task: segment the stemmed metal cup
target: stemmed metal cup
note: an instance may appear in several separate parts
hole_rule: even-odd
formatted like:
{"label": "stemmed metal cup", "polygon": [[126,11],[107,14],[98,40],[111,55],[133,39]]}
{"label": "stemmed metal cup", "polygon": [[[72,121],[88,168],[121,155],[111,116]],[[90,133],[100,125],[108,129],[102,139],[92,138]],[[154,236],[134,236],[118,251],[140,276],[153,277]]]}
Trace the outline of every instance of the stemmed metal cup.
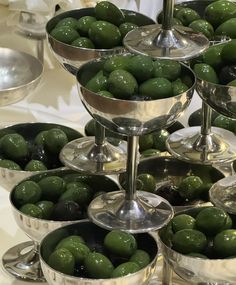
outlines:
{"label": "stemmed metal cup", "polygon": [[[216,97],[209,99],[209,93],[212,88],[211,84],[203,84],[203,80],[197,79],[196,89],[202,100],[202,123],[201,127],[192,127],[183,129],[171,134],[167,140],[167,147],[170,153],[177,158],[192,163],[196,163],[209,165],[214,163],[219,164],[230,162],[236,159],[236,148],[234,144],[234,134],[230,131],[215,127],[211,128],[211,115],[212,111],[211,107],[220,113],[222,113],[222,109],[219,109],[220,105],[219,101],[224,100],[224,90],[222,93],[219,89],[215,92],[222,94],[217,96],[217,101],[215,103]],[[214,1],[197,1],[193,0],[193,1],[180,2],[179,5],[193,9],[202,17],[204,17],[204,12],[206,7]],[[226,36],[221,38],[214,38],[210,43],[213,45],[219,45],[228,40]],[[217,84],[215,88],[220,88]],[[227,114],[223,110],[223,114]]]}
{"label": "stemmed metal cup", "polygon": [[108,193],[95,198],[89,206],[88,213],[92,221],[97,224],[108,229],[122,229],[131,232],[145,232],[159,228],[166,224],[173,214],[173,210],[169,203],[164,199],[154,194],[143,191],[136,191],[137,161],[139,136],[166,127],[175,121],[182,112],[186,109],[189,104],[193,94],[195,79],[193,72],[186,66],[182,64],[182,71],[191,78],[193,85],[185,92],[173,97],[163,99],[146,101],[123,100],[104,97],[92,92],[85,88],[86,80],[101,69],[106,58],[93,60],[80,67],[77,74],[77,80],[79,85],[81,100],[91,115],[102,124],[111,130],[128,136],[127,170],[127,180],[128,190]]}

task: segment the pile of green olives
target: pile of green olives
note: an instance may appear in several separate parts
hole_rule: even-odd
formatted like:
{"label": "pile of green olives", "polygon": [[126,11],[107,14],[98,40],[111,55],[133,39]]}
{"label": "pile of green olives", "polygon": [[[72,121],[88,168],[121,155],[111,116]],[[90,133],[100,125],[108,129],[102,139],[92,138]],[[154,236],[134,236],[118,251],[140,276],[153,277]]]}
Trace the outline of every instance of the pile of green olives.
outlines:
{"label": "pile of green olives", "polygon": [[[144,171],[138,173],[137,178],[137,188],[138,190],[150,192],[158,195],[164,198],[169,201],[172,206],[183,206],[192,205],[199,202],[203,203],[209,201],[209,191],[213,184],[217,182],[218,180],[223,178],[222,174],[211,166],[205,166],[191,165],[186,175],[180,176],[176,176],[170,175],[163,173],[163,175],[159,173],[158,164],[156,168],[157,169],[153,169],[148,172]],[[125,175],[120,175],[120,182],[123,188],[127,190],[127,180]]]}
{"label": "pile of green olives", "polygon": [[[212,126],[218,127],[232,132],[236,134],[236,123],[235,119],[230,118],[220,114],[214,110],[212,110],[211,122]],[[202,109],[198,109],[191,114],[188,119],[188,125],[191,126],[200,126],[202,122]]]}
{"label": "pile of green olives", "polygon": [[70,140],[81,137],[82,135],[75,131],[73,133],[71,130],[67,132],[66,128],[53,126],[52,127],[48,127],[43,130],[37,132],[39,133],[34,132],[36,136],[29,135],[26,130],[22,132],[22,130],[18,131],[13,129],[14,127],[1,130],[0,135],[0,167],[7,168],[12,170],[37,171],[44,171],[49,169],[53,169],[63,166],[59,158],[59,154],[61,150]]}
{"label": "pile of green olives", "polygon": [[94,15],[92,16],[90,15],[84,16],[78,19],[73,17],[66,17],[60,20],[56,25],[50,32],[50,35],[55,39],[66,44],[70,45],[74,47],[78,47],[92,49],[110,49],[115,47],[122,46],[122,41],[125,35],[130,31],[139,26],[134,23],[127,21],[124,13],[117,7],[109,1],[101,1],[96,4],[94,11]]}
{"label": "pile of green olives", "polygon": [[113,191],[118,190],[118,186],[108,178],[100,176],[85,175],[74,173],[67,173],[62,170],[60,175],[53,174],[37,175],[34,177],[21,182],[13,189],[12,196],[12,200],[15,207],[19,209],[20,212],[32,217],[41,219],[57,221],[69,221],[87,218],[87,207],[93,198],[100,194],[102,189],[108,189],[108,191]]}
{"label": "pile of green olives", "polygon": [[[199,14],[198,11],[184,5],[176,5],[174,8],[174,12],[173,25],[182,25],[190,28],[197,32],[201,32],[210,40],[214,39],[216,36],[221,37],[227,36],[231,38],[236,38],[236,5],[233,1],[225,0],[217,0],[219,1],[214,1],[205,7],[202,15]],[[162,12],[157,18],[157,22],[161,23],[163,15]]]}
{"label": "pile of green olives", "polygon": [[172,60],[164,59],[153,60],[151,57],[143,55],[131,55],[128,54],[124,55],[115,55],[104,60],[103,69],[100,70],[85,83],[85,88],[102,96],[124,100],[134,100],[138,101],[162,99],[178,95],[187,91],[193,84],[192,79],[184,72],[180,63]]}
{"label": "pile of green olives", "polygon": [[136,272],[147,266],[151,261],[149,254],[145,251],[138,248],[137,240],[132,234],[117,230],[112,230],[106,234],[102,244],[93,249],[81,236],[75,235],[68,236],[58,242],[54,250],[48,257],[48,265],[54,269],[65,274],[77,276],[86,278],[99,279],[115,278],[125,276]]}
{"label": "pile of green olives", "polygon": [[208,259],[229,258],[234,258],[236,255],[236,231],[233,219],[229,214],[222,209],[217,207],[204,207],[195,215],[184,213],[176,215],[170,222],[161,232],[162,241],[174,250],[182,254],[198,258]]}
{"label": "pile of green olives", "polygon": [[230,41],[225,43],[215,45],[208,48],[207,50],[198,60],[193,66],[193,69],[197,77],[201,79],[211,83],[224,85],[231,86],[236,86],[236,58],[235,54],[236,46],[236,38]]}

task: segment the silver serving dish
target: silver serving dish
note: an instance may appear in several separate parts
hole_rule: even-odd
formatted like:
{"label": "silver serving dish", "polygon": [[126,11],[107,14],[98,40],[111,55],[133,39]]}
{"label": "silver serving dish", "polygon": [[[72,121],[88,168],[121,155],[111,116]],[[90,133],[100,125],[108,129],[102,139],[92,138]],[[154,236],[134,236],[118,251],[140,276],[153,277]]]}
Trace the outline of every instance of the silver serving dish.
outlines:
{"label": "silver serving dish", "polygon": [[191,80],[192,84],[187,91],[175,96],[167,98],[155,100],[145,101],[125,100],[103,97],[105,96],[100,96],[93,92],[85,88],[86,82],[101,69],[106,59],[105,57],[98,59],[92,60],[84,64],[78,69],[77,78],[77,82],[80,90],[79,94],[83,103],[91,115],[100,123],[110,130],[123,135],[132,136],[139,136],[153,131],[157,129],[161,129],[169,126],[177,119],[188,106],[192,98],[195,84],[195,77],[192,70],[182,63],[182,74],[185,74]]}
{"label": "silver serving dish", "polygon": [[[208,284],[232,285],[236,284],[236,273],[235,275],[236,258],[218,259],[206,259],[193,257],[181,254],[175,251],[166,245],[162,239],[161,231],[158,233],[159,237],[159,242],[161,251],[163,255],[164,259],[163,275],[162,284],[171,284],[171,272],[172,270],[185,281],[191,283],[195,284],[210,285]],[[199,212],[201,208],[197,208],[191,209],[181,212],[195,216]]]}
{"label": "silver serving dish", "polygon": [[[47,130],[56,127],[63,129],[66,133],[70,141],[83,136],[79,132],[73,129],[66,126],[61,125],[52,123],[21,123],[15,125],[9,126],[0,130],[0,137],[7,133],[8,133],[12,130],[20,134],[28,141],[32,141],[35,137],[40,131]],[[5,190],[9,191],[17,184],[22,180],[34,174],[42,172],[40,171],[33,172],[31,171],[17,170],[13,170],[6,168],[0,167],[0,184]],[[46,170],[46,172],[50,172],[53,170]]]}
{"label": "silver serving dish", "polygon": [[31,55],[23,52],[7,48],[0,47],[0,102],[0,106],[4,106],[15,103],[21,100],[34,91],[36,87],[39,83],[43,72],[43,67],[42,63],[38,59]]}
{"label": "silver serving dish", "polygon": [[[106,56],[123,53],[127,50],[123,47],[119,47],[110,49],[92,49],[76,47],[63,43],[53,38],[50,34],[50,32],[56,25],[60,20],[66,17],[72,17],[78,19],[84,16],[95,16],[95,8],[82,8],[68,11],[60,14],[56,16],[49,20],[46,26],[46,30],[48,42],[51,49],[54,55],[57,59],[66,69],[72,73],[76,74],[76,69],[82,64],[89,60],[101,57]],[[154,22],[153,20],[146,16],[137,12],[126,10],[122,10],[126,17],[127,22],[133,22],[139,26],[153,24]]]}
{"label": "silver serving dish", "polygon": [[[15,186],[11,192],[9,197],[10,201],[10,204],[14,218],[18,226],[33,242],[25,242],[17,245],[7,250],[2,259],[3,266],[6,271],[18,279],[28,281],[46,282],[39,263],[38,248],[39,244],[45,235],[58,228],[73,223],[78,222],[78,220],[74,221],[69,220],[61,221],[41,219],[29,216],[21,212],[16,206],[13,197]],[[30,180],[37,182],[44,177],[55,175],[63,178],[70,182],[74,181],[80,177],[80,181],[83,181],[92,187],[97,192],[104,191],[104,189],[116,190],[120,189],[114,179],[109,178],[105,176],[97,176],[89,175],[87,176],[81,173],[66,169],[57,169],[59,170],[54,170],[43,173],[36,174],[31,176]]]}
{"label": "silver serving dish", "polygon": [[156,241],[151,235],[147,233],[141,234],[136,235],[137,242],[139,248],[145,250],[150,254],[151,258],[151,262],[147,266],[140,270],[132,274],[125,276],[117,278],[107,279],[92,279],[67,275],[59,272],[50,267],[47,263],[48,256],[52,252],[59,240],[65,237],[74,233],[83,237],[89,246],[93,247],[97,245],[101,245],[103,242],[104,236],[109,232],[97,226],[90,222],[84,221],[76,224],[66,226],[56,230],[48,234],[42,241],[40,245],[40,260],[43,272],[46,279],[49,285],[66,285],[70,284],[77,285],[118,285],[139,284],[146,285],[154,273],[157,261],[157,256],[158,250]]}
{"label": "silver serving dish", "polygon": [[[203,206],[209,204],[211,205],[210,201],[203,200],[199,198],[191,201],[188,201],[182,198],[174,189],[176,187],[180,184],[183,179],[190,175],[196,175],[200,177],[204,182],[211,181],[213,184],[226,176],[221,171],[216,168],[212,166],[205,166],[184,162],[169,156],[154,156],[154,157],[143,159],[139,162],[138,169],[138,175],[143,173],[147,173],[153,175],[156,179],[156,189],[154,193],[166,199],[174,208],[175,212],[178,212],[187,209],[199,206]],[[119,177],[119,181],[122,186],[125,180],[125,173],[121,173]]]}

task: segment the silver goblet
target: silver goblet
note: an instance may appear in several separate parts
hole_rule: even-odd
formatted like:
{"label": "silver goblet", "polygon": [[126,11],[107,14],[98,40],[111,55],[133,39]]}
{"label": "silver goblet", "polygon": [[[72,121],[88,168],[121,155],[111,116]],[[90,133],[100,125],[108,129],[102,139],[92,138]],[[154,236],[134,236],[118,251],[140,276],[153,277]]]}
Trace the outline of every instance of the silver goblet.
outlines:
{"label": "silver goblet", "polygon": [[98,197],[89,205],[88,211],[89,215],[93,222],[108,229],[117,228],[133,232],[141,232],[153,230],[161,227],[172,217],[173,211],[169,203],[164,199],[154,194],[142,191],[136,191],[137,160],[138,148],[138,140],[139,136],[167,126],[174,122],[182,112],[186,109],[190,102],[193,92],[193,88],[195,81],[194,75],[190,69],[186,66],[182,64],[182,69],[186,75],[190,77],[193,83],[187,91],[176,96],[163,99],[146,101],[123,100],[104,97],[92,92],[85,88],[86,80],[101,69],[105,60],[104,58],[91,61],[78,68],[77,79],[79,86],[81,99],[83,103],[92,116],[102,124],[111,130],[128,136],[127,179],[128,190],[105,194]]}
{"label": "silver goblet", "polygon": [[[221,90],[220,84],[216,87],[218,91],[212,91],[212,84],[206,82],[204,83],[198,77],[196,87],[197,92],[203,100],[202,105],[202,123],[201,127],[192,127],[177,131],[170,136],[167,140],[167,147],[170,153],[179,159],[189,162],[209,165],[215,163],[220,164],[230,162],[234,160],[236,156],[236,148],[233,143],[234,139],[234,134],[230,131],[215,127],[211,128],[211,116],[212,108],[220,113],[227,115],[227,111],[225,112],[220,109],[221,104],[226,100],[225,91]],[[214,1],[194,1],[179,2],[178,5],[194,9],[203,19],[205,8]],[[211,41],[211,45],[217,45],[229,40],[223,37],[218,39],[216,38]],[[216,95],[211,95],[212,99],[209,99],[209,92],[213,92],[218,94],[216,99]],[[220,103],[221,99],[222,103]]]}
{"label": "silver goblet", "polygon": [[[93,174],[113,174],[125,171],[126,153],[126,143],[122,143],[117,147],[110,144],[105,138],[105,128],[98,122],[96,122],[96,130],[95,137],[87,137],[76,140],[67,146],[61,154],[61,158],[65,165],[76,170],[82,171]],[[124,53],[126,51],[123,46],[110,49],[94,49],[75,47],[58,41],[50,35],[50,32],[61,19],[68,17],[72,17],[78,19],[84,16],[95,16],[95,8],[84,8],[65,12],[54,17],[47,23],[46,27],[48,43],[55,57],[66,70],[73,74],[76,74],[78,68],[87,61],[98,57]],[[155,22],[146,16],[139,13],[127,10],[122,10],[126,18],[126,21],[136,23],[138,26],[150,24]]]}

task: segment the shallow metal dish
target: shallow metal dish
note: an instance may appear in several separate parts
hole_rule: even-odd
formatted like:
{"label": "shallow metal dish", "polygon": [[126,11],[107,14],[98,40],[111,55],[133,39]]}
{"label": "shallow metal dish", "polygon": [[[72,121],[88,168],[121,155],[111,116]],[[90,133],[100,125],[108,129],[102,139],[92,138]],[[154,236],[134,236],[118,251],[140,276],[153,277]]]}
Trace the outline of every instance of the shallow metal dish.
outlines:
{"label": "shallow metal dish", "polygon": [[[56,127],[58,127],[65,131],[68,137],[68,140],[71,141],[77,138],[82,137],[82,134],[77,131],[73,129],[59,124],[49,123],[19,123],[21,124],[12,125],[0,130],[0,137],[9,132],[13,130],[24,137],[28,141],[32,141],[35,137],[40,131],[47,130]],[[39,171],[35,172],[20,170],[21,171],[16,170],[12,170],[7,168],[0,167],[0,185],[8,191],[9,191],[17,184],[22,180],[34,174],[39,173]],[[50,172],[52,170],[46,170],[46,172]]]}
{"label": "shallow metal dish", "polygon": [[157,256],[158,250],[157,246],[156,241],[149,233],[139,234],[135,236],[138,244],[138,248],[142,249],[148,252],[151,257],[151,262],[147,266],[140,270],[132,274],[123,277],[108,279],[92,279],[67,275],[59,272],[53,269],[47,264],[47,260],[50,254],[54,249],[57,243],[63,238],[67,236],[75,234],[83,237],[88,245],[93,248],[97,246],[102,246],[104,238],[108,231],[101,228],[97,226],[90,222],[82,222],[70,225],[58,229],[48,234],[42,241],[40,245],[40,260],[43,272],[46,279],[49,285],[63,285],[67,284],[80,285],[127,285],[136,284],[143,285],[147,284],[151,277],[154,273],[157,260]]}
{"label": "shallow metal dish", "polygon": [[0,47],[0,106],[3,106],[15,103],[21,100],[34,91],[36,87],[39,83],[43,72],[43,65],[38,59],[31,55],[23,52],[7,48]]}

